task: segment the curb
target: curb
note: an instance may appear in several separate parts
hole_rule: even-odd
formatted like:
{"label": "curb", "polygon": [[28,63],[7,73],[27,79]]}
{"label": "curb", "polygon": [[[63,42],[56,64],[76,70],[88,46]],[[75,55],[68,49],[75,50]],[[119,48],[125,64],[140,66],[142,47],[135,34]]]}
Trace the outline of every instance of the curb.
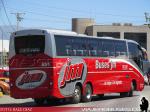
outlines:
{"label": "curb", "polygon": [[0,92],[0,97],[4,95],[2,94],[4,93]]}

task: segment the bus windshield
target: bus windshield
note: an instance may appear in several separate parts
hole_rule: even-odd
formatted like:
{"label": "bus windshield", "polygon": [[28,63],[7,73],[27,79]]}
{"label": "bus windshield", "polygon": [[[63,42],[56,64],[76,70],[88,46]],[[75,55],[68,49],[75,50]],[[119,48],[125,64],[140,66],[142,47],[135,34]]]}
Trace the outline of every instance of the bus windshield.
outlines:
{"label": "bus windshield", "polygon": [[15,37],[15,50],[16,54],[29,54],[42,53],[44,52],[45,44],[45,36],[43,35],[30,35],[28,36],[19,36]]}

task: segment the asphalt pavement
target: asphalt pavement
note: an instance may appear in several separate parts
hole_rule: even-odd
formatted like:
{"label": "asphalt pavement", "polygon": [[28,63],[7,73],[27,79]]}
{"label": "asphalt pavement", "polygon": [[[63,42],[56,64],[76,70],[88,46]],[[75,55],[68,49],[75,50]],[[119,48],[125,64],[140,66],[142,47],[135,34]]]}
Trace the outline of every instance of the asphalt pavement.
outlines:
{"label": "asphalt pavement", "polygon": [[[56,103],[52,103],[43,105],[36,105],[33,100],[33,99],[30,98],[26,99],[16,99],[9,97],[11,96],[5,95],[1,97],[0,98],[0,107],[64,107],[62,108],[66,107],[69,108],[67,107],[79,108],[79,107],[83,109],[82,111],[86,111],[90,109],[98,109],[103,110],[101,109],[108,110],[112,109],[112,110],[116,109],[120,109],[131,110],[131,109],[137,111],[135,110],[140,110],[141,99],[142,97],[146,97],[146,98],[150,103],[150,86],[145,86],[144,90],[141,92],[134,92],[134,96],[132,97],[126,97],[122,98],[116,93],[111,94],[107,94],[102,98],[98,98],[97,96],[93,96],[93,98],[91,102],[85,103],[82,102],[77,104],[72,104],[68,101],[60,100],[60,101]],[[150,111],[150,108],[149,109]]]}

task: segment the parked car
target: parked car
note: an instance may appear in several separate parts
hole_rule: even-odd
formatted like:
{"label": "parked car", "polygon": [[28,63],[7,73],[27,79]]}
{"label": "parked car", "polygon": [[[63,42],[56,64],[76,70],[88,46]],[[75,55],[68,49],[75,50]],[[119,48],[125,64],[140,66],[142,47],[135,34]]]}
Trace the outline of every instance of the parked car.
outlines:
{"label": "parked car", "polygon": [[10,88],[8,83],[3,81],[0,81],[0,91],[4,94],[9,94],[10,92]]}
{"label": "parked car", "polygon": [[7,68],[0,68],[0,81],[5,81],[3,82],[9,83],[9,69]]}

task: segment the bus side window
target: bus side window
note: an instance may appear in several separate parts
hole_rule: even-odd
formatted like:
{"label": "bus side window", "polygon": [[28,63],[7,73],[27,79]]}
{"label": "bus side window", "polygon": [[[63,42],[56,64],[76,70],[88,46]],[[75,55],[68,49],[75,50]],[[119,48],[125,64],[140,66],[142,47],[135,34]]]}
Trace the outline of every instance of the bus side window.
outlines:
{"label": "bus side window", "polygon": [[121,56],[126,56],[127,55],[127,51],[126,42],[122,41],[115,40],[115,55],[116,57]]}
{"label": "bus side window", "polygon": [[138,46],[136,44],[132,43],[128,43],[129,54],[129,58],[135,60],[136,60],[138,56]]}
{"label": "bus side window", "polygon": [[115,55],[114,42],[111,40],[103,40],[103,57],[114,57]]}
{"label": "bus side window", "polygon": [[100,39],[98,40],[97,51],[97,56],[102,56],[102,52],[103,54],[102,49],[103,51],[102,44],[102,40]]}
{"label": "bus side window", "polygon": [[82,44],[83,56],[90,56],[90,40],[88,38],[84,37],[84,40]]}
{"label": "bus side window", "polygon": [[141,57],[142,51],[141,54],[138,46],[139,45],[132,43],[128,43],[129,54],[129,58],[132,59],[133,59],[133,60],[141,69],[141,61],[142,55]]}
{"label": "bus side window", "polygon": [[109,51],[103,51],[103,56],[105,57],[109,57]]}
{"label": "bus side window", "polygon": [[140,46],[138,44],[138,55],[139,53],[138,57],[143,60],[145,59],[144,54]]}
{"label": "bus side window", "polygon": [[83,47],[83,39],[79,38],[81,37],[76,38],[78,37],[74,37],[74,42],[75,40],[74,44],[74,48],[76,51],[76,56],[83,56],[83,49],[82,51]]}
{"label": "bus side window", "polygon": [[57,35],[55,35],[56,47],[56,54],[59,56],[65,56],[69,55],[70,46],[65,38],[65,37]]}
{"label": "bus side window", "polygon": [[84,44],[86,43],[82,44],[83,54],[85,56],[89,56],[88,48],[88,44]]}
{"label": "bus side window", "polygon": [[144,53],[141,47],[138,45],[138,55],[139,53],[138,58],[138,62],[139,66],[143,71],[144,69],[143,66],[144,68],[144,63],[143,62],[145,59]]}
{"label": "bus side window", "polygon": [[65,55],[69,56],[73,54],[72,46],[67,43],[65,46],[66,52],[64,52],[64,56]]}
{"label": "bus side window", "polygon": [[89,55],[92,56],[97,56],[97,48],[98,42],[95,40],[91,40],[90,42],[89,51]]}

